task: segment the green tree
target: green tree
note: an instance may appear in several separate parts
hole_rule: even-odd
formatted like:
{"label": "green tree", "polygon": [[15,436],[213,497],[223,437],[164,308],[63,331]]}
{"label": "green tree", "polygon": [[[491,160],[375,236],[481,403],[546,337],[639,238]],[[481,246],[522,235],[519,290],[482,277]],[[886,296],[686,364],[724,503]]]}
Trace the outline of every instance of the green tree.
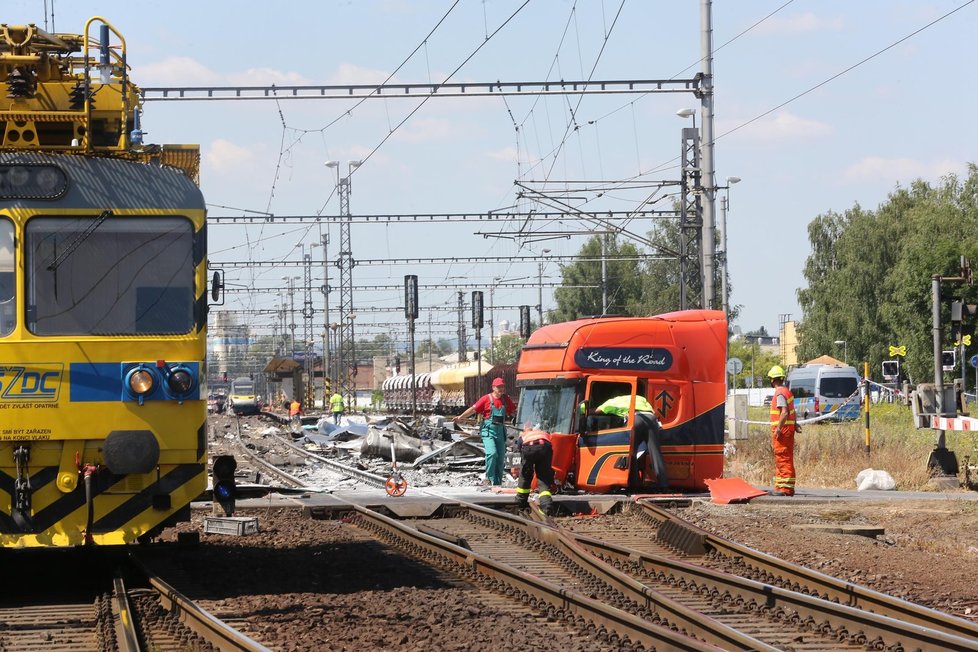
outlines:
{"label": "green tree", "polygon": [[396,343],[387,333],[382,333],[374,336],[372,340],[362,339],[358,340],[356,346],[356,355],[359,361],[368,361],[377,356],[390,357],[396,348]]}
{"label": "green tree", "polygon": [[780,363],[779,354],[763,349],[752,336],[732,337],[728,343],[728,359],[735,358],[740,359],[743,364],[743,369],[735,378],[737,388],[752,387],[768,387],[769,383],[766,375],[772,366]]}
{"label": "green tree", "polygon": [[490,361],[494,364],[513,364],[517,362],[523,345],[523,340],[518,334],[512,333],[507,333],[497,338],[492,344],[487,354]]}
{"label": "green tree", "polygon": [[[598,315],[602,313],[602,255],[601,236],[594,236],[584,244],[578,255],[595,260],[579,261],[561,266],[563,286],[590,286],[586,287],[560,287],[555,289],[554,296],[557,305],[556,309],[548,313],[548,322],[568,321],[589,315]],[[620,243],[616,237],[602,236],[606,238],[605,246],[607,289],[607,314],[631,314],[641,303],[642,292],[640,254],[639,250],[632,243]],[[616,258],[629,258],[622,261]]]}
{"label": "green tree", "polygon": [[[808,285],[797,293],[805,317],[799,328],[799,357],[805,360],[837,349],[833,341],[845,340],[849,361],[868,361],[875,375],[882,360],[889,358],[889,345],[903,345],[908,348],[904,368],[915,382],[928,382],[933,376],[931,276],[957,276],[960,256],[974,257],[978,253],[976,195],[978,191],[978,169],[971,163],[967,179],[962,180],[951,174],[933,186],[918,179],[907,188],[897,188],[876,211],[867,211],[857,205],[841,214],[833,212],[818,216],[808,225],[812,250],[803,272]],[[959,297],[974,303],[976,292],[972,287],[943,284],[943,297]],[[952,340],[949,327],[944,329],[944,339],[948,349]],[[942,322],[947,323],[949,311],[946,305],[942,308]]]}

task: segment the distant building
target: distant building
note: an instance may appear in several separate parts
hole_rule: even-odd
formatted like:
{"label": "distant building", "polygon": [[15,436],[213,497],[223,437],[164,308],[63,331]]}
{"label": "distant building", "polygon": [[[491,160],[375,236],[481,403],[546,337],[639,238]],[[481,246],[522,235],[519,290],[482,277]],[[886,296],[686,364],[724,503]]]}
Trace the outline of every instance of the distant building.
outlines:
{"label": "distant building", "polygon": [[797,350],[799,345],[796,325],[796,321],[784,321],[780,334],[780,357],[784,366],[794,366],[799,364]]}

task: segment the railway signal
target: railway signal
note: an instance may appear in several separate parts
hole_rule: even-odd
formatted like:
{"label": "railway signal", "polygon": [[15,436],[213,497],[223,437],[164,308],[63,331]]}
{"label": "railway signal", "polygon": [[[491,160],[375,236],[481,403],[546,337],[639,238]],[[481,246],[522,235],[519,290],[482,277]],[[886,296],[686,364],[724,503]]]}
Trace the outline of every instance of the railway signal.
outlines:
{"label": "railway signal", "polygon": [[214,459],[212,470],[213,487],[212,491],[214,500],[218,502],[228,517],[232,516],[235,508],[236,486],[234,475],[238,464],[232,455],[221,455]]}

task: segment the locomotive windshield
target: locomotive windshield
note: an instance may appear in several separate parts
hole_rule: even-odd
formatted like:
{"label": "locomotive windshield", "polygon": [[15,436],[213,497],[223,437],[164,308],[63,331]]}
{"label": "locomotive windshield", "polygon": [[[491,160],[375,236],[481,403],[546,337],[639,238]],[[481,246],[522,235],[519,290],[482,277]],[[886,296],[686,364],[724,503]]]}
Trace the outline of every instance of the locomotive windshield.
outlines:
{"label": "locomotive windshield", "polygon": [[14,233],[13,224],[9,220],[0,218],[0,336],[8,335],[13,329],[15,318],[14,306],[15,302],[14,261]]}
{"label": "locomotive windshield", "polygon": [[34,217],[26,223],[25,238],[27,279],[26,314],[28,330],[37,335],[170,335],[190,333],[194,324],[194,295],[193,225],[189,220],[178,217],[118,217],[107,211],[98,216],[76,217]]}
{"label": "locomotive windshield", "polygon": [[576,410],[577,389],[573,386],[565,386],[559,387],[549,386],[533,387],[523,386],[521,391],[516,424],[521,428],[528,423],[532,426],[538,426],[547,431],[568,434],[572,433],[573,421]]}

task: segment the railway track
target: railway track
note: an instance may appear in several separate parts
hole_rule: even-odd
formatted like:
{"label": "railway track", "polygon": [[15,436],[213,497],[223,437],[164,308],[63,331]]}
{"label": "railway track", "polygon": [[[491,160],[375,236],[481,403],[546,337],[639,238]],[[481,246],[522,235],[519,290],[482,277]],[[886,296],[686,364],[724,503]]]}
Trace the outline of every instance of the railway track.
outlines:
{"label": "railway track", "polygon": [[721,570],[779,587],[883,615],[909,623],[978,641],[978,624],[959,618],[855,584],[793,564],[707,532],[659,507],[639,500],[642,516],[653,528],[652,534],[647,540],[657,546],[663,545]]}
{"label": "railway track", "polygon": [[[655,506],[640,502],[641,528],[607,533],[614,542],[561,529],[553,521],[539,522],[464,503],[439,520],[400,522],[351,504],[349,521],[393,548],[454,574],[477,586],[521,603],[548,621],[563,623],[601,640],[603,644],[624,649],[707,649],[812,650],[867,649],[904,650],[978,650],[978,629],[971,623],[778,560],[699,530]],[[367,473],[374,486],[381,486],[385,478]],[[348,472],[350,468],[313,455]],[[311,453],[286,441],[304,455]]]}
{"label": "railway track", "polygon": [[[666,556],[645,553],[476,506],[463,506],[454,517],[414,524],[416,539],[431,538],[464,552],[461,561],[430,542],[408,541],[408,535],[393,532],[392,526],[358,508],[354,522],[366,524],[391,543],[405,546],[426,560],[441,559],[479,575],[496,588],[528,602],[534,599],[549,616],[567,619],[611,642],[669,647],[676,641],[654,640],[663,631],[687,634],[703,644],[728,649],[793,650],[885,649],[890,650],[972,650],[978,648],[978,637],[952,626],[937,629],[719,571]],[[555,586],[559,595],[595,596],[604,606],[634,617],[645,626],[604,612],[591,613],[582,602],[569,612],[565,599],[552,602],[545,597],[553,595]],[[511,581],[516,577],[533,578],[535,589]],[[929,611],[906,602],[907,609]],[[903,602],[886,596],[893,604]],[[937,614],[944,621],[955,619]]]}
{"label": "railway track", "polygon": [[[43,566],[28,563],[6,564],[8,582],[17,587],[20,573],[44,567],[44,573],[63,577],[76,577],[79,566],[77,557],[84,558],[85,581],[76,580],[67,588],[62,581],[39,581],[39,573],[30,573],[29,589],[18,592],[8,604],[0,605],[0,651],[121,652],[207,650],[264,652],[268,650],[207,613],[154,574],[134,557],[124,559],[113,551],[104,556],[101,551],[72,551],[72,554],[52,560],[48,553]],[[34,552],[15,551],[16,555],[38,557]]]}

